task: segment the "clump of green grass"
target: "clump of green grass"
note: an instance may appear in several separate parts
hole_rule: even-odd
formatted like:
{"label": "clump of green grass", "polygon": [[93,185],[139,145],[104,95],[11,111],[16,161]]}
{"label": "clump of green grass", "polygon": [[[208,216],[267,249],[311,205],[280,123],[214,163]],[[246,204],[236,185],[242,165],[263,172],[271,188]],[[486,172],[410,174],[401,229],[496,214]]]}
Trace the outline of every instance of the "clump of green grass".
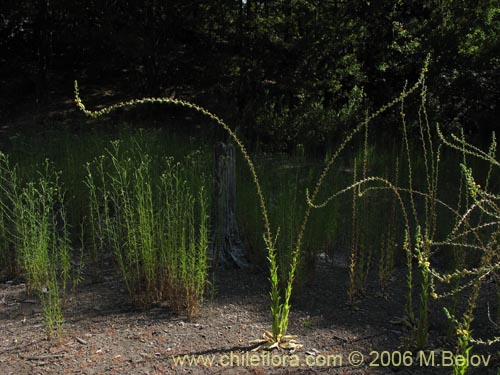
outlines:
{"label": "clump of green grass", "polygon": [[167,231],[163,239],[161,255],[162,265],[166,271],[166,284],[164,293],[174,302],[178,309],[185,308],[189,318],[198,316],[200,307],[206,290],[209,262],[208,254],[209,236],[208,209],[206,192],[202,185],[197,195],[193,194],[191,189],[186,183],[185,166],[169,162],[166,171],[162,174],[161,179],[163,205],[167,208],[163,214],[163,223]]}
{"label": "clump of green grass", "polygon": [[25,275],[27,292],[34,293],[40,297],[48,336],[55,334],[60,337],[64,321],[62,313],[62,299],[65,295],[71,275],[71,247],[63,192],[59,179],[59,174],[54,171],[51,164],[47,161],[43,164],[37,180],[21,183],[18,177],[17,168],[10,166],[6,156],[0,155],[0,166],[2,177],[0,181],[1,190],[7,198],[2,205],[3,216],[7,219],[3,222],[10,232],[6,249],[14,248],[17,267]]}
{"label": "clump of green grass", "polygon": [[12,197],[15,196],[15,188],[17,185],[17,178],[16,167],[12,167],[9,159],[7,155],[0,153],[0,272],[4,277],[9,278],[16,276],[19,271],[17,267],[14,243],[14,238],[11,236],[13,229]]}
{"label": "clump of green grass", "polygon": [[[90,193],[90,220],[94,239],[92,246],[96,259],[109,250],[113,253],[130,296],[137,306],[147,307],[165,300],[178,310],[186,309],[189,319],[197,316],[207,284],[208,262],[208,200],[203,186],[190,186],[190,159],[183,163],[175,163],[173,159],[153,160],[138,144],[122,151],[120,142],[115,141],[105,155],[96,158],[92,164],[86,164],[87,176],[85,181]],[[198,193],[193,193],[193,189],[199,189]]]}

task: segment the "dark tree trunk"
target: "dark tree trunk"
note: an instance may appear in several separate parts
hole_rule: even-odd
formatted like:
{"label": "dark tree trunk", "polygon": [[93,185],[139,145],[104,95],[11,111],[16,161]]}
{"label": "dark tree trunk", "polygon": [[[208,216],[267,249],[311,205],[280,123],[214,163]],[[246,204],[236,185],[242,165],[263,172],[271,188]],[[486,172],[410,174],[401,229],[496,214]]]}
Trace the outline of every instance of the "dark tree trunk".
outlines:
{"label": "dark tree trunk", "polygon": [[216,268],[220,266],[228,268],[245,268],[249,266],[243,244],[240,237],[236,216],[236,182],[235,149],[232,144],[227,144],[219,143],[215,149],[214,197],[212,219],[213,237],[211,253],[213,267]]}

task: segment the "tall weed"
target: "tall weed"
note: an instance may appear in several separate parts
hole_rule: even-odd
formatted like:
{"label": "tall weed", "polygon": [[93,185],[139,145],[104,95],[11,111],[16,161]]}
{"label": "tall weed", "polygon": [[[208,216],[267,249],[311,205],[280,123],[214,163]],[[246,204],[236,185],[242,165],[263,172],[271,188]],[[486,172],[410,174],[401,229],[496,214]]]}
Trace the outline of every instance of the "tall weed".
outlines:
{"label": "tall weed", "polygon": [[[90,194],[90,218],[95,240],[92,244],[94,253],[101,254],[111,251],[117,262],[130,297],[139,306],[143,308],[166,300],[178,310],[187,309],[188,318],[196,318],[207,284],[208,260],[208,220],[207,216],[208,202],[203,186],[203,178],[198,176],[196,181],[190,179],[191,158],[182,163],[175,163],[171,158],[155,160],[143,151],[140,144],[136,143],[123,151],[121,142],[115,141],[105,155],[98,158],[86,166],[87,172],[86,184]],[[199,189],[199,194],[192,193],[193,189]],[[198,183],[191,187],[190,182]]]}
{"label": "tall weed", "polygon": [[2,171],[1,190],[6,196],[8,204],[2,204],[3,216],[9,220],[4,222],[10,233],[7,248],[15,248],[15,257],[19,270],[25,274],[27,293],[34,293],[39,296],[42,304],[47,331],[49,337],[56,333],[60,338],[64,321],[62,313],[62,303],[61,298],[65,295],[71,275],[71,246],[64,197],[58,173],[53,170],[53,166],[47,161],[42,166],[37,180],[21,183],[18,178],[17,167],[10,167],[7,158],[2,156]]}

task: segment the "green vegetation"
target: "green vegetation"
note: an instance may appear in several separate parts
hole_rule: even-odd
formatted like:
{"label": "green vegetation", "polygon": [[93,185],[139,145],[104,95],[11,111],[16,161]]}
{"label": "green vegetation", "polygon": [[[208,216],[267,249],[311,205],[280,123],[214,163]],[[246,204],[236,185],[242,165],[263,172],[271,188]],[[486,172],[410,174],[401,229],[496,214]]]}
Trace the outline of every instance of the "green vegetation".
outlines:
{"label": "green vegetation", "polygon": [[136,143],[129,149],[122,151],[120,142],[113,142],[106,155],[98,158],[86,166],[87,171],[86,184],[89,190],[90,202],[90,223],[92,230],[92,253],[94,260],[99,260],[106,251],[111,251],[115,257],[130,296],[138,306],[145,307],[166,300],[172,306],[181,311],[186,307],[189,319],[197,317],[207,284],[208,262],[208,233],[207,198],[203,185],[197,187],[188,178],[188,173],[197,173],[193,155],[183,163],[175,163],[171,158],[159,161],[154,165],[151,157]]}
{"label": "green vegetation", "polygon": [[[96,111],[88,111],[80,99],[77,83],[75,80],[75,100],[78,107],[87,115],[96,118],[110,113],[118,109],[127,108],[142,104],[148,104],[152,103],[173,105],[190,109],[204,115],[212,120],[224,129],[239,148],[248,166],[254,182],[259,200],[264,227],[264,240],[268,253],[271,287],[270,296],[271,300],[272,332],[264,331],[263,339],[252,342],[269,349],[277,347],[290,348],[297,348],[301,346],[295,342],[295,336],[287,335],[291,296],[305,232],[311,211],[315,205],[315,201],[330,170],[340,153],[360,129],[365,128],[365,159],[364,170],[366,175],[367,141],[368,125],[372,120],[396,104],[403,101],[407,96],[423,85],[429,58],[422,71],[420,78],[415,85],[392,101],[361,122],[340,145],[332,156],[327,162],[310,196],[307,192],[307,205],[302,222],[297,233],[297,238],[289,252],[288,274],[284,284],[280,272],[277,256],[277,239],[279,235],[279,227],[274,236],[272,231],[265,199],[256,169],[245,147],[239,138],[224,121],[204,108],[189,102],[172,98],[150,98],[136,99],[115,104]],[[344,190],[348,190],[359,185],[355,183]],[[324,205],[332,199],[328,199]]]}
{"label": "green vegetation", "polygon": [[[450,140],[444,137],[438,126],[437,128],[440,139],[446,145],[462,152],[464,162],[460,165],[466,183],[468,195],[472,201],[467,210],[462,215],[450,234],[452,241],[459,240],[454,245],[460,248],[465,247],[479,252],[480,260],[475,268],[458,269],[454,272],[446,275],[441,275],[434,271],[436,277],[439,281],[450,283],[453,279],[460,280],[467,276],[471,280],[454,289],[472,288],[467,301],[466,309],[461,318],[458,318],[456,312],[452,313],[446,308],[445,312],[456,330],[457,344],[457,352],[462,355],[468,355],[473,349],[473,344],[491,345],[500,341],[500,338],[478,339],[473,337],[471,325],[474,320],[474,312],[477,306],[480,290],[484,283],[487,275],[496,276],[499,267],[498,256],[500,241],[500,228],[499,224],[500,214],[497,202],[500,198],[499,194],[494,194],[488,191],[493,168],[500,166],[496,156],[496,142],[495,133],[493,133],[489,151],[485,152],[466,141],[464,136],[452,135]],[[466,155],[485,161],[489,166],[483,189],[473,176],[472,168],[468,166]],[[454,373],[462,375],[466,373],[468,366],[467,362],[454,365]],[[471,225],[471,220],[474,211],[479,211],[479,217],[475,223]],[[436,299],[443,295],[434,294]]]}
{"label": "green vegetation", "polygon": [[[496,180],[499,166],[495,136],[487,152],[467,141],[463,132],[459,135],[449,134],[430,119],[427,111],[428,93],[426,83],[427,61],[418,80],[385,106],[365,117],[323,161],[306,157],[301,146],[292,155],[270,158],[258,153],[253,160],[237,134],[220,118],[198,105],[174,98],[149,98],[122,102],[93,112],[85,109],[75,85],[77,105],[88,115],[97,118],[119,109],[145,104],[160,103],[183,107],[200,114],[219,125],[239,148],[248,170],[239,172],[238,209],[246,213],[240,222],[253,264],[262,265],[265,259],[269,265],[271,330],[251,342],[261,348],[301,348],[295,337],[287,333],[292,299],[313,276],[319,253],[332,258],[338,250],[348,253],[348,285],[346,298],[351,307],[363,303],[369,280],[376,278],[384,291],[389,286],[394,268],[406,266],[407,300],[401,319],[409,330],[409,345],[423,350],[429,343],[429,327],[435,299],[442,299],[450,325],[449,335],[456,340],[457,353],[464,355],[474,350],[474,344],[494,344],[499,338],[480,339],[473,336],[475,312],[481,290],[487,278],[498,277],[499,216]],[[145,308],[163,302],[192,319],[198,317],[208,285],[210,228],[209,217],[211,192],[208,183],[212,166],[206,148],[176,157],[168,156],[156,131],[129,132],[121,141],[97,140],[83,159],[60,159],[34,167],[30,155],[13,155],[18,161],[14,167],[6,154],[1,156],[1,184],[0,237],[2,270],[9,275],[21,274],[26,278],[28,291],[40,296],[49,335],[62,333],[63,298],[72,279],[75,285],[82,277],[82,265],[73,268],[71,258],[80,256],[98,272],[107,256],[112,255],[131,299],[138,307]],[[380,144],[373,134],[374,120],[394,108],[399,109],[401,135],[392,148]],[[69,188],[65,194],[65,169],[81,166],[70,173],[72,179],[78,176],[80,183],[67,181]],[[467,367],[456,364],[455,374],[465,374]],[[450,194],[449,184],[460,187],[457,194]],[[55,172],[57,163],[62,163],[62,172]],[[349,158],[340,158],[351,147]],[[342,217],[339,212],[351,212],[350,216]]]}
{"label": "green vegetation", "polygon": [[4,226],[2,230],[3,238],[2,259],[11,258],[6,260],[10,273],[13,269],[11,262],[17,261],[17,268],[25,272],[26,282],[26,289],[29,294],[33,293],[39,296],[42,304],[47,331],[49,337],[56,333],[60,338],[62,331],[63,320],[62,311],[62,300],[67,288],[67,284],[71,276],[71,254],[68,225],[63,193],[59,180],[59,175],[53,169],[52,165],[47,161],[42,165],[40,175],[36,181],[21,182],[19,178],[16,167],[10,165],[8,158],[4,154],[0,154],[0,182],[2,199],[0,208]]}
{"label": "green vegetation", "polygon": [[[163,136],[159,131],[141,131],[125,133],[124,141],[110,142],[110,137],[90,133],[83,139],[69,137],[63,133],[47,142],[44,149],[38,148],[37,143],[27,137],[13,137],[16,144],[11,157],[0,153],[0,247],[1,277],[13,278],[19,275],[25,276],[27,293],[38,295],[42,304],[48,336],[62,334],[64,297],[70,286],[76,287],[88,268],[95,278],[101,274],[108,254],[114,255],[133,300],[142,308],[165,300],[175,308],[187,312],[189,318],[196,318],[207,286],[209,225],[207,212],[209,203],[210,190],[205,187],[207,179],[204,175],[211,158],[201,151],[193,152],[184,157],[182,147],[176,147],[172,154],[184,159],[181,164],[164,156],[166,151],[159,152],[159,142]],[[36,164],[36,155],[51,156],[55,161]],[[62,153],[59,144],[61,139],[66,142]],[[25,152],[26,144],[31,142],[32,146]],[[56,165],[65,172],[56,172]],[[107,147],[106,155],[99,154]]]}
{"label": "green vegetation", "polygon": [[[108,101],[118,92],[144,96],[176,95],[205,105],[237,127],[251,150],[292,151],[301,143],[308,153],[322,153],[335,147],[338,139],[347,134],[364,118],[366,111],[372,112],[398,94],[404,81],[416,79],[423,58],[430,52],[434,58],[432,69],[427,73],[434,92],[428,103],[431,115],[448,131],[462,128],[486,134],[497,125],[500,97],[496,85],[500,63],[498,56],[500,44],[500,8],[498,0],[467,1],[435,0],[322,1],[308,0],[207,0],[202,2],[178,0],[163,2],[147,0],[138,4],[81,0],[77,2],[24,0],[7,2],[2,9],[3,21],[0,25],[0,49],[4,51],[0,74],[0,112],[7,114],[17,114],[34,109],[40,122],[45,121],[47,104],[68,99],[68,82],[76,77],[89,84],[89,93],[97,86]],[[145,108],[140,117],[154,118],[158,115],[172,115],[163,110]],[[397,115],[384,119],[385,130],[397,127]]]}
{"label": "green vegetation", "polygon": [[172,98],[144,98],[123,102],[95,111],[90,111],[86,109],[80,98],[77,82],[75,80],[75,98],[77,106],[87,115],[96,118],[110,113],[118,109],[132,107],[141,104],[155,103],[162,104],[169,104],[190,109],[207,117],[223,128],[237,145],[248,166],[256,188],[264,224],[264,239],[267,250],[270,267],[271,293],[272,332],[265,331],[263,340],[257,340],[270,349],[279,346],[290,348],[300,346],[294,342],[294,336],[287,336],[288,320],[292,286],[297,265],[300,246],[300,236],[295,249],[292,253],[288,280],[284,291],[282,290],[277,259],[276,240],[279,233],[274,237],[272,233],[267,209],[260,182],[254,165],[245,147],[237,136],[222,119],[205,109],[193,103]]}
{"label": "green vegetation", "polygon": [[[264,349],[301,347],[288,331],[292,300],[314,279],[318,259],[347,259],[347,304],[354,309],[366,302],[369,282],[376,279],[384,297],[389,298],[395,271],[404,270],[406,303],[400,320],[407,332],[405,344],[418,349],[429,348],[432,313],[444,307],[448,338],[455,341],[457,354],[471,354],[477,346],[499,343],[500,337],[476,338],[477,310],[485,284],[494,279],[497,288],[496,315],[500,323],[500,223],[499,160],[496,137],[489,132],[499,126],[500,0],[466,1],[351,1],[275,0],[102,2],[89,0],[75,2],[26,0],[4,4],[0,21],[0,121],[0,217],[0,277],[25,281],[27,292],[40,298],[48,335],[62,337],[65,296],[85,277],[99,279],[107,267],[114,267],[135,306],[143,309],[162,303],[194,320],[199,314],[208,286],[209,266],[212,150],[207,141],[224,137],[241,150],[237,187],[238,223],[253,267],[269,270],[271,329],[252,342]],[[75,83],[76,106],[98,124],[68,110],[68,82],[76,77],[88,84],[85,90],[96,112],[85,109]],[[466,374],[466,364],[455,364],[454,374]],[[146,98],[126,101],[118,92]],[[172,131],[151,129],[166,124]],[[191,135],[203,134],[203,145]]]}

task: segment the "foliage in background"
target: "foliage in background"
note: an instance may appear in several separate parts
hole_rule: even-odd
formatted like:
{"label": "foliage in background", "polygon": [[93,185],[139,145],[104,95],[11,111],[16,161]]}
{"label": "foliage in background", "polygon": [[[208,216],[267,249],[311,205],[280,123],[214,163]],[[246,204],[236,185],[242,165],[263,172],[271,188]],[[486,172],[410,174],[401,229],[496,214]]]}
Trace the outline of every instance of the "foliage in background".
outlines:
{"label": "foliage in background", "polygon": [[193,99],[239,125],[241,133],[251,145],[260,145],[266,148],[292,150],[299,141],[312,151],[318,149],[318,142],[335,144],[331,137],[344,134],[363,118],[363,107],[378,108],[399,92],[405,79],[415,80],[418,75],[419,63],[429,52],[435,58],[428,78],[435,91],[429,101],[429,108],[447,130],[460,126],[479,131],[494,126],[499,111],[499,49],[500,5],[498,0],[471,1],[427,0],[417,2],[408,0],[354,1],[277,0],[167,1],[148,0],[138,3],[130,0],[119,2],[41,0],[14,1],[8,0],[3,3],[0,25],[0,48],[4,52],[0,58],[0,110],[6,114],[25,111],[18,103],[35,102],[35,108],[42,110],[51,96],[67,98],[67,83],[76,77],[108,89],[106,95],[116,90],[150,96],[175,95]]}

